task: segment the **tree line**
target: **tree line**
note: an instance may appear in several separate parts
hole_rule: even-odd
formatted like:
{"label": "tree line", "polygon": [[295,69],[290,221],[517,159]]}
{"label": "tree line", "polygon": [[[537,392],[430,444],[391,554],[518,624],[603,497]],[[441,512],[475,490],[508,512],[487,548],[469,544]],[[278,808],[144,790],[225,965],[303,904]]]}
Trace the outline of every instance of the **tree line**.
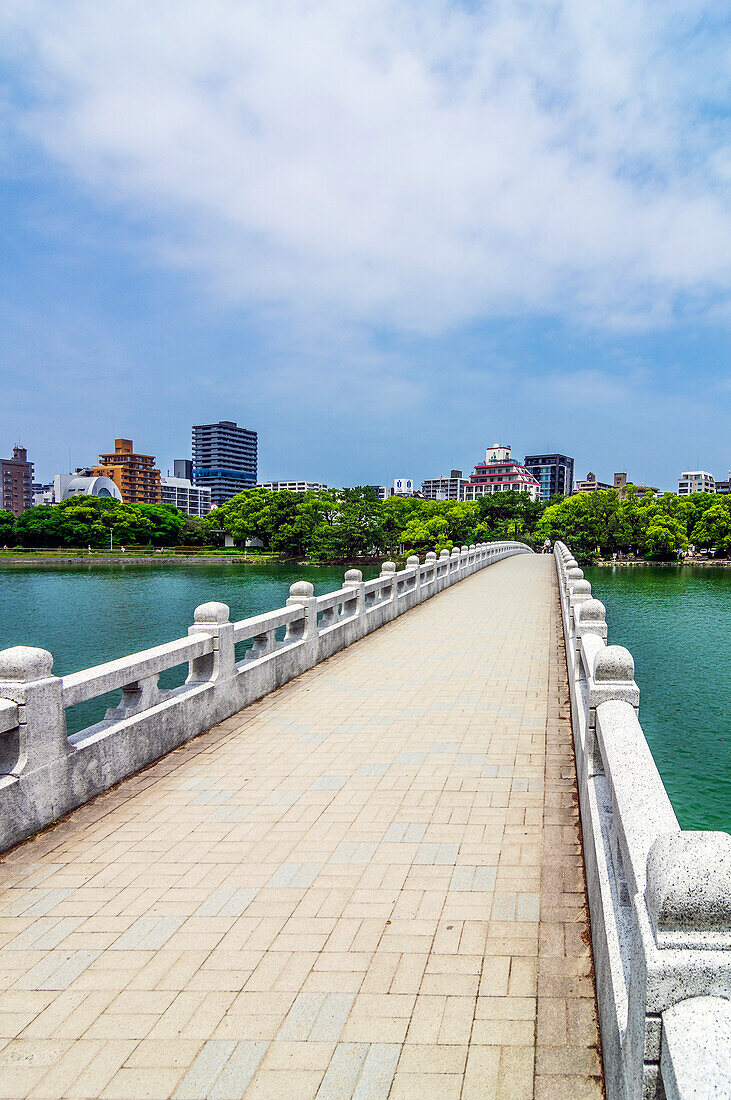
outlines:
{"label": "tree line", "polygon": [[252,542],[277,555],[328,561],[346,561],[362,557],[446,549],[470,543],[510,539],[538,548],[546,539],[566,541],[581,562],[619,554],[660,561],[674,560],[691,545],[731,558],[731,496],[701,494],[680,498],[669,492],[656,499],[651,493],[641,494],[630,485],[623,500],[615,490],[553,498],[545,504],[531,501],[526,493],[497,493],[469,503],[394,497],[380,502],[370,487],[300,493],[255,488],[241,493],[203,518],[186,515],[170,505],[125,504],[106,498],[75,496],[58,505],[34,507],[17,517],[0,510],[0,545],[45,548],[172,547],[217,548],[228,533],[239,547]]}

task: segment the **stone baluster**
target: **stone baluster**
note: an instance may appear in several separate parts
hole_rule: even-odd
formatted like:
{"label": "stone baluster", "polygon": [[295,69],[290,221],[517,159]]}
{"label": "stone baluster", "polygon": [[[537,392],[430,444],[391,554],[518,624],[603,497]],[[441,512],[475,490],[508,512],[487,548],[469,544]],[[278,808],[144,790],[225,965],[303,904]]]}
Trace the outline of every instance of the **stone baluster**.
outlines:
{"label": "stone baluster", "polygon": [[353,592],[353,597],[343,601],[343,617],[349,617],[354,616],[363,619],[365,618],[365,586],[362,577],[362,571],[353,567],[345,572],[343,588]]}
{"label": "stone baluster", "polygon": [[380,577],[383,579],[388,579],[390,582],[387,593],[383,598],[385,602],[392,602],[396,600],[396,582],[395,578],[396,570],[396,563],[390,560],[382,563]]}
{"label": "stone baluster", "polygon": [[[662,1014],[676,1004],[692,997],[728,996],[731,941],[731,836],[724,832],[680,831],[659,836],[651,846],[647,859],[645,892],[635,898],[635,934],[629,978],[627,1032],[624,1047],[627,1080],[637,1083],[636,1096],[661,1094],[658,1087]],[[718,1050],[715,1057],[722,1057],[726,1052]]]}
{"label": "stone baluster", "polygon": [[215,681],[224,681],[233,677],[236,672],[234,641],[234,626],[229,620],[229,606],[218,602],[210,602],[198,606],[194,613],[194,625],[188,628],[188,635],[207,634],[213,638],[214,647],[212,652],[189,662],[188,684]]}
{"label": "stone baluster", "polygon": [[115,707],[106,709],[105,716],[105,721],[119,721],[149,709],[165,699],[167,693],[159,688],[159,673],[154,673],[148,676],[138,678],[122,687],[122,696],[119,704]]}
{"label": "stone baluster", "polygon": [[[66,758],[71,750],[67,739],[62,679],[52,674],[53,658],[50,652],[35,647],[17,646],[0,652],[0,698],[9,700],[18,706],[18,727],[14,745],[5,756],[5,764],[12,764],[5,773],[19,775],[23,772],[45,767]],[[11,732],[3,735],[3,739],[14,737]]]}
{"label": "stone baluster", "polygon": [[600,646],[595,656],[593,672],[589,679],[588,717],[586,735],[586,767],[588,776],[604,774],[604,767],[596,736],[597,707],[602,703],[611,700],[619,700],[629,703],[637,712],[639,705],[639,688],[634,679],[634,663],[631,653],[624,647],[616,645]]}
{"label": "stone baluster", "polygon": [[576,625],[577,649],[582,637],[591,634],[596,635],[606,642],[607,636],[606,610],[604,605],[598,600],[592,598],[582,602],[577,607],[575,619]]}
{"label": "stone baluster", "polygon": [[[290,586],[290,594],[286,602],[286,607],[299,606],[305,608],[305,619],[295,624],[289,624],[285,640],[296,640],[303,639],[317,646],[318,627],[317,614],[317,603],[314,593],[314,585],[308,581],[297,581]],[[297,628],[297,637],[294,636],[294,628]]]}
{"label": "stone baluster", "polygon": [[409,591],[415,590],[418,591],[420,587],[420,576],[419,574],[420,560],[417,554],[413,554],[408,556],[405,569],[414,570],[414,574],[408,583],[408,587]]}
{"label": "stone baluster", "polygon": [[458,547],[454,547],[451,552],[450,557],[450,581],[456,579],[460,566],[460,551]]}

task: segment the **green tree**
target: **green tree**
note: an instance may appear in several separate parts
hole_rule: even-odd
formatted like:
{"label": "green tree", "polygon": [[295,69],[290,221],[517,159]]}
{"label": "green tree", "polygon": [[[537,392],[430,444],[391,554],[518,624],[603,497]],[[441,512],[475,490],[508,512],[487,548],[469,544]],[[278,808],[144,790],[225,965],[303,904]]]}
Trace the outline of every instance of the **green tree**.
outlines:
{"label": "green tree", "polygon": [[14,542],[14,534],[15,518],[14,514],[9,511],[4,510],[0,510],[0,545],[3,545]]}
{"label": "green tree", "polygon": [[697,546],[703,548],[713,549],[731,557],[731,503],[724,501],[713,504],[704,511],[693,527],[690,540]]}
{"label": "green tree", "polygon": [[673,560],[677,555],[677,551],[687,547],[687,538],[680,520],[672,516],[667,515],[658,510],[652,518],[651,522],[646,531],[646,554],[649,559],[660,560]]}

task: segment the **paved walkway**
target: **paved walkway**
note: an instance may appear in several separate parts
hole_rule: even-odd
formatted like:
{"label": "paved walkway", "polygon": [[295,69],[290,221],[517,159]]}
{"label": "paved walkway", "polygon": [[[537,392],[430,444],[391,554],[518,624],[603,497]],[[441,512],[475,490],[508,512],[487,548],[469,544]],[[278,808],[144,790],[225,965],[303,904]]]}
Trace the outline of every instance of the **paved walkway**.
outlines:
{"label": "paved walkway", "polygon": [[140,1098],[144,1097],[353,1100],[563,1098],[602,1096],[562,643],[552,558],[520,556],[503,561],[458,584],[187,745],[6,856],[0,865],[0,1097]]}

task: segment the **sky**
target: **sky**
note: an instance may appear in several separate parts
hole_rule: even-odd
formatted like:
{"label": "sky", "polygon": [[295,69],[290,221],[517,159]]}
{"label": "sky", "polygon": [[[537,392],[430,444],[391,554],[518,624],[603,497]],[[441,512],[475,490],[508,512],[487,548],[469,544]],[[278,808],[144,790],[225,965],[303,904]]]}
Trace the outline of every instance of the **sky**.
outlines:
{"label": "sky", "polygon": [[176,457],[190,457],[190,425],[227,418],[258,431],[261,479],[308,478],[342,486],[436,476],[456,466],[469,472],[491,444],[510,443],[516,456],[554,450],[576,457],[576,477],[626,470],[632,480],[673,490],[681,470],[702,468],[724,478],[731,464],[731,232],[729,115],[730,19],[722,0],[347,0],[66,0],[5,0],[0,11],[0,455],[22,440],[41,480],[96,461],[117,436],[130,438],[166,472]]}

